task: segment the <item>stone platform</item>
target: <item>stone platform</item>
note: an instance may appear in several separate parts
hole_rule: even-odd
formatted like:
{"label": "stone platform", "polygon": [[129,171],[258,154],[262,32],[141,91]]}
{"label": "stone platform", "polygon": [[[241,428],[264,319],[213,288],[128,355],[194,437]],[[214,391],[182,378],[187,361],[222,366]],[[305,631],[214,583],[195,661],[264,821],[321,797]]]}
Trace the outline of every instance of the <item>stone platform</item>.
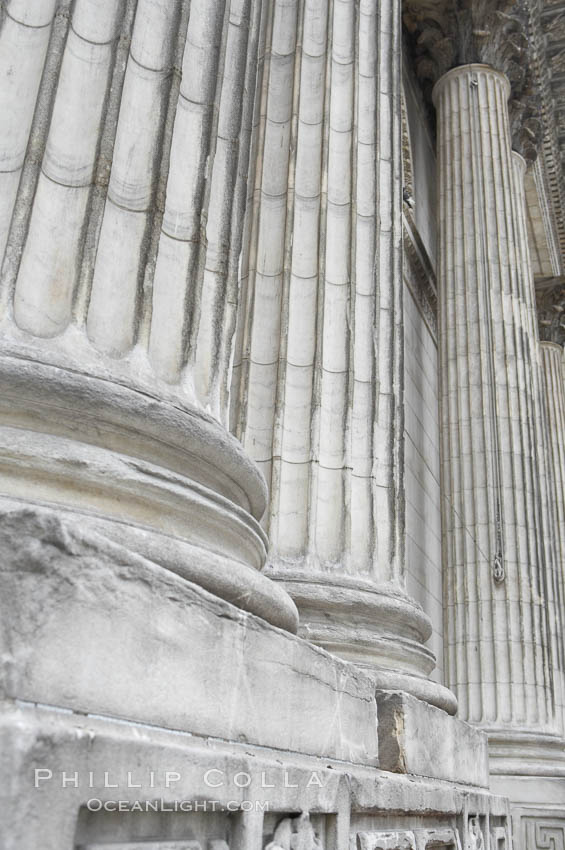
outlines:
{"label": "stone platform", "polygon": [[375,692],[372,680],[352,665],[232,605],[93,532],[86,531],[46,510],[29,509],[4,512],[0,526],[0,539],[4,556],[1,583],[3,677],[0,733],[9,782],[3,785],[0,845],[4,850],[108,850],[224,850],[228,848],[367,848],[421,850],[430,847],[461,848],[478,829],[482,850],[507,841],[507,803],[489,793],[485,735],[447,714],[404,694]]}

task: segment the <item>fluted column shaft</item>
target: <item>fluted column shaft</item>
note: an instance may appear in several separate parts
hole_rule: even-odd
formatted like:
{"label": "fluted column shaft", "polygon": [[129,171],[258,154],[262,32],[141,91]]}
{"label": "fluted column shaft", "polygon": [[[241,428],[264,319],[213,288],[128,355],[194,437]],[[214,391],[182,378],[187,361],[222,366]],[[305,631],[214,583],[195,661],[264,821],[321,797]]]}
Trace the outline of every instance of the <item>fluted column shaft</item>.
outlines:
{"label": "fluted column shaft", "polygon": [[563,347],[556,343],[541,341],[542,386],[547,421],[548,469],[549,497],[554,509],[556,552],[556,568],[555,572],[556,600],[554,620],[556,636],[556,654],[559,661],[559,669],[563,695],[565,696],[565,504],[565,373]]}
{"label": "fluted column shaft", "polygon": [[269,534],[271,572],[284,582],[299,606],[303,633],[328,649],[368,667],[387,667],[380,683],[391,687],[407,685],[397,674],[418,677],[418,692],[454,709],[452,695],[427,694],[427,676],[434,666],[433,654],[423,645],[430,632],[429,620],[404,593],[404,533],[402,446],[402,299],[401,250],[402,164],[400,86],[400,0],[274,0],[269,27],[261,109],[256,121],[257,169],[248,204],[248,245],[242,260],[242,292],[232,390],[232,429],[264,472],[271,492],[265,523]]}
{"label": "fluted column shaft", "polygon": [[[149,381],[162,381],[177,394],[226,420],[227,386],[237,299],[237,268],[241,245],[259,50],[264,38],[263,4],[254,0],[176,0],[159,6],[149,0],[105,0],[99,6],[80,0],[69,10],[66,0],[38,5],[29,0],[10,0],[0,34],[0,60],[7,68],[2,94],[3,110],[11,117],[0,140],[0,180],[4,184],[0,213],[0,253],[3,259],[0,304],[15,328],[40,340],[73,335],[73,327],[85,330],[74,342],[82,347],[81,360],[97,361],[105,354],[107,371],[123,379],[132,373],[128,360],[139,353],[136,372]],[[12,60],[16,51],[29,51],[28,61]]]}
{"label": "fluted column shaft", "polygon": [[548,424],[549,444],[552,475],[552,496],[556,509],[558,524],[559,561],[562,566],[562,572],[565,572],[565,389],[565,375],[563,347],[557,343],[542,341],[541,346],[543,383]]}
{"label": "fluted column shaft", "polygon": [[556,725],[562,735],[565,730],[565,646],[564,636],[565,616],[565,596],[563,558],[560,548],[560,530],[559,507],[554,492],[556,482],[554,468],[557,459],[553,453],[552,421],[548,407],[543,351],[539,336],[534,276],[530,253],[527,223],[527,205],[525,185],[526,163],[520,154],[513,152],[517,230],[521,256],[519,284],[520,306],[520,330],[519,338],[523,355],[530,366],[526,373],[529,377],[532,396],[534,400],[534,419],[530,428],[536,451],[535,458],[539,490],[539,523],[538,532],[543,544],[545,592],[548,619],[549,639],[549,655],[554,685]]}
{"label": "fluted column shaft", "polygon": [[262,0],[99,0],[7,1],[0,23],[0,96],[3,118],[0,134],[0,314],[1,320],[0,501],[54,506],[225,598],[284,627],[296,629],[296,609],[285,592],[260,574],[266,555],[266,537],[259,523],[265,507],[265,486],[260,473],[226,429],[228,389],[238,292],[237,272],[242,238],[260,51],[266,34]]}
{"label": "fluted column shaft", "polygon": [[321,563],[388,580],[402,573],[393,504],[387,502],[395,484],[396,453],[390,439],[398,393],[400,340],[397,296],[400,264],[398,66],[398,3],[367,0],[357,9],[353,0],[302,0],[284,4],[274,0],[261,122],[257,129],[260,151],[254,195],[255,213],[251,218],[251,244],[242,269],[247,301],[242,301],[239,344],[235,362],[233,427],[271,480],[269,525],[273,554],[293,559],[306,553]]}
{"label": "fluted column shaft", "polygon": [[433,94],[438,116],[439,220],[439,275],[444,545],[446,577],[448,681],[459,699],[461,717],[489,729],[552,734],[560,731],[559,687],[555,680],[554,645],[549,621],[553,603],[553,554],[547,510],[539,448],[543,435],[539,414],[539,365],[536,350],[532,282],[528,259],[524,253],[523,211],[517,187],[521,164],[513,159],[507,105],[510,88],[506,77],[486,65],[471,65],[452,70],[438,82]]}

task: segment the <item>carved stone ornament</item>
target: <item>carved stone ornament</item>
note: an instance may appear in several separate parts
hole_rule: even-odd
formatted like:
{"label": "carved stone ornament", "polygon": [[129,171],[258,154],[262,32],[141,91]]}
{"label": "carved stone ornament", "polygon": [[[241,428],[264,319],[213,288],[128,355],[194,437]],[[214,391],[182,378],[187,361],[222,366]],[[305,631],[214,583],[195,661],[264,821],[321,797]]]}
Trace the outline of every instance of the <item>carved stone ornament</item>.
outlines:
{"label": "carved stone ornament", "polygon": [[265,846],[265,850],[323,850],[323,845],[314,829],[309,817],[308,813],[304,813],[298,817],[286,817],[280,821],[275,830],[272,841]]}
{"label": "carved stone ornament", "polygon": [[468,846],[469,850],[484,850],[485,846],[485,843],[483,834],[478,817],[471,817],[469,821],[469,825]]}
{"label": "carved stone ornament", "polygon": [[404,0],[403,22],[408,33],[415,69],[425,94],[429,99],[434,85],[450,68],[475,63],[487,64],[506,74],[511,84],[510,113],[514,148],[528,161],[535,160],[541,133],[541,123],[538,116],[539,108],[533,93],[532,75],[528,60],[527,11],[522,0]]}

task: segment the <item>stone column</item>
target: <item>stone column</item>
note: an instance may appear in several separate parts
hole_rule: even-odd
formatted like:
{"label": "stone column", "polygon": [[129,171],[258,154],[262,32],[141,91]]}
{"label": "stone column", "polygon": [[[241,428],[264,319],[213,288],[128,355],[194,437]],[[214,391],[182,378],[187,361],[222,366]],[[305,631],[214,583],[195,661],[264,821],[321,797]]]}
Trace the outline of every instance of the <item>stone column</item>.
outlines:
{"label": "stone column", "polygon": [[493,742],[557,736],[561,728],[560,687],[556,680],[552,628],[554,555],[540,457],[541,430],[538,361],[536,353],[531,272],[525,253],[521,200],[517,190],[522,163],[513,159],[508,111],[509,79],[488,65],[466,65],[447,72],[434,87],[437,114],[439,186],[439,271],[444,541],[446,580],[448,681],[458,697],[461,717],[489,730]]}
{"label": "stone column", "polygon": [[402,350],[401,204],[400,0],[274,0],[270,24],[261,109],[256,121],[257,169],[249,200],[249,248],[242,261],[242,296],[232,390],[232,428],[263,470],[270,487],[270,504],[265,524],[270,537],[270,574],[284,583],[299,607],[303,636],[372,671],[379,686],[404,689],[452,711],[456,705],[451,693],[426,679],[436,662],[425,643],[431,632],[429,620],[404,591],[403,561]]}
{"label": "stone column", "polygon": [[113,0],[37,3],[33,0],[11,0],[1,32],[0,57],[12,68],[2,83],[2,105],[10,114],[0,146],[3,184],[0,233],[3,262],[1,277],[0,441],[1,497],[3,510],[34,505],[74,519],[78,528],[94,531],[285,629],[297,629],[296,609],[284,590],[261,574],[266,554],[266,536],[259,523],[267,502],[261,473],[225,428],[228,380],[259,52],[265,31],[261,0],[171,0],[167,2]]}
{"label": "stone column", "polygon": [[[564,708],[563,725],[565,729],[565,374],[562,343],[565,339],[562,327],[560,333],[549,334],[560,342],[544,339],[540,345],[541,353],[542,391],[547,424],[546,440],[548,460],[547,471],[548,495],[553,511],[554,535],[556,547],[554,586],[555,603],[553,607],[552,618],[556,665],[556,680],[561,686],[561,704]],[[563,295],[562,285],[559,293]]]}
{"label": "stone column", "polygon": [[561,575],[565,577],[565,372],[562,345],[556,342],[541,341],[543,384],[548,425],[551,480],[551,497],[555,506],[557,522],[558,563],[561,567]]}
{"label": "stone column", "polygon": [[553,451],[554,439],[554,412],[549,410],[545,363],[540,336],[541,317],[536,300],[537,296],[530,253],[527,223],[527,205],[525,183],[527,164],[520,154],[513,152],[518,240],[521,249],[519,335],[527,365],[531,364],[530,370],[531,390],[535,403],[533,430],[534,444],[537,450],[535,459],[539,484],[540,512],[538,535],[542,538],[545,554],[546,595],[550,636],[549,651],[554,680],[556,711],[557,717],[561,712],[561,733],[565,732],[565,642],[564,637],[565,615],[565,592],[563,558],[560,542],[559,498],[555,494],[559,472],[554,469],[558,460]]}

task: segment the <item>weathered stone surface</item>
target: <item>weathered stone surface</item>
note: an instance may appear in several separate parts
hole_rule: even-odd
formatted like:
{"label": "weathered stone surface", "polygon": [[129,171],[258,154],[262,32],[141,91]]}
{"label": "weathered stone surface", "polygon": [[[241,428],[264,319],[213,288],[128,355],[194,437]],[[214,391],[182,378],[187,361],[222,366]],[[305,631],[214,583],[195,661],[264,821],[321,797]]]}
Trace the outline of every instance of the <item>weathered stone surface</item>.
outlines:
{"label": "weathered stone surface", "polygon": [[382,769],[398,773],[411,774],[488,788],[489,782],[488,744],[486,735],[472,726],[454,717],[446,716],[444,712],[407,694],[382,691],[377,691],[379,754],[379,764]]}
{"label": "weathered stone surface", "polygon": [[[430,780],[396,775],[373,768],[304,756],[276,749],[189,736],[82,715],[3,705],[0,714],[0,740],[5,764],[10,766],[11,781],[0,786],[3,816],[0,820],[0,842],[3,850],[74,850],[79,847],[109,843],[118,850],[123,844],[144,841],[151,850],[181,839],[204,842],[222,838],[237,850],[264,850],[278,824],[305,811],[323,838],[325,850],[338,850],[356,842],[358,833],[392,833],[391,822],[399,832],[411,832],[414,846],[414,825],[422,850],[449,831],[459,847],[467,841],[466,823],[470,815],[490,816],[492,825],[507,829],[508,808],[506,801],[483,790]],[[105,804],[122,799],[126,806],[161,800],[166,811],[88,812],[86,806],[92,800]],[[190,811],[174,811],[173,806],[184,800],[192,804]],[[258,800],[267,806],[265,810],[246,807],[245,802]],[[421,827],[424,818],[428,832]]]}
{"label": "weathered stone surface", "polygon": [[273,574],[288,590],[300,610],[300,635],[354,663],[369,675],[377,688],[405,690],[415,696],[452,714],[457,710],[456,700],[451,691],[428,677],[435,667],[435,658],[425,643],[431,634],[430,622],[424,611],[395,584],[379,587],[374,583],[363,579],[287,571]]}
{"label": "weathered stone surface", "polygon": [[221,601],[195,586],[106,540],[50,513],[28,509],[1,514],[0,545],[3,554],[2,587],[2,697],[19,699],[207,735],[365,763],[377,762],[376,708],[372,683],[352,666]]}
{"label": "weathered stone surface", "polygon": [[72,369],[68,356],[56,366],[37,363],[25,356],[1,358],[0,375],[0,498],[5,504],[7,499],[52,506],[127,546],[139,554],[199,584],[207,590],[295,633],[298,619],[295,606],[283,589],[275,585],[260,573],[266,557],[266,539],[258,521],[265,508],[266,490],[262,476],[238,443],[217,421],[191,405],[180,405],[169,397],[159,398],[150,385],[137,383],[133,375],[126,386],[109,381],[102,375],[82,374]]}

